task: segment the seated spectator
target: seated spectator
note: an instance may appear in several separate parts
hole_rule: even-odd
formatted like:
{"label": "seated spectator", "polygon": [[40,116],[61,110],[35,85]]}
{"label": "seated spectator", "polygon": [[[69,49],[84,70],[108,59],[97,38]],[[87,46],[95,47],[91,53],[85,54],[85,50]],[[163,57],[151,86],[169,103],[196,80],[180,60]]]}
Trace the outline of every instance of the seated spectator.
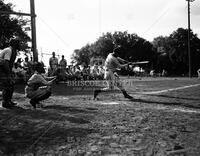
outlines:
{"label": "seated spectator", "polygon": [[95,64],[91,67],[90,75],[91,74],[92,77],[93,75],[93,79],[97,79],[98,75],[99,75],[99,71],[98,66],[99,65]]}
{"label": "seated spectator", "polygon": [[33,57],[31,55],[30,60],[31,61],[27,61],[32,65],[34,65]]}
{"label": "seated spectator", "polygon": [[55,74],[57,77],[57,82],[60,81],[65,81],[66,79],[66,69],[62,69],[59,65],[59,68],[57,70]]}
{"label": "seated spectator", "polygon": [[14,78],[16,81],[20,80],[24,80],[22,81],[26,82],[26,72],[17,62],[15,63],[14,64],[14,65],[12,69],[13,75],[14,73]]}
{"label": "seated spectator", "polygon": [[162,71],[162,75],[163,77],[167,75],[167,72],[164,68]]}
{"label": "seated spectator", "polygon": [[23,62],[21,58],[18,58],[16,62],[18,65],[18,67],[23,68],[21,64]]}
{"label": "seated spectator", "polygon": [[82,78],[81,74],[81,70],[79,66],[77,65],[73,67],[73,75],[75,80],[81,80]]}
{"label": "seated spectator", "polygon": [[91,69],[90,73],[94,80],[99,80],[103,79],[104,71],[103,66],[101,65],[98,66],[97,64],[94,64],[93,68],[92,66]]}
{"label": "seated spectator", "polygon": [[40,63],[36,63],[34,66],[34,73],[30,78],[27,83],[27,86],[25,88],[25,95],[30,99],[30,103],[35,109],[36,107],[36,105],[40,103],[39,102],[48,98],[51,96],[51,86],[53,82],[56,78],[57,77],[46,77],[42,74],[46,72],[45,71],[43,65]]}
{"label": "seated spectator", "polygon": [[99,72],[98,77],[102,80],[104,77],[104,71],[105,73],[104,67],[105,66],[101,65],[99,67]]}
{"label": "seated spectator", "polygon": [[72,66],[68,66],[66,69],[66,80],[74,80],[74,73],[72,71]]}
{"label": "seated spectator", "polygon": [[29,64],[30,64],[28,60],[28,57],[25,57],[25,59],[23,63],[23,67],[24,69],[28,69],[29,68]]}
{"label": "seated spectator", "polygon": [[153,77],[155,76],[155,70],[151,70],[150,72],[150,76]]}
{"label": "seated spectator", "polygon": [[65,74],[65,78],[66,82],[68,80],[73,80],[73,75],[70,69],[71,68],[66,68]]}
{"label": "seated spectator", "polygon": [[33,70],[32,63],[30,62],[28,57],[25,57],[25,62],[24,60],[23,65],[24,71],[25,69],[28,76],[29,76],[33,74]]}
{"label": "seated spectator", "polygon": [[87,68],[86,64],[84,67],[83,65],[82,74],[83,80],[90,80],[90,74],[89,65]]}

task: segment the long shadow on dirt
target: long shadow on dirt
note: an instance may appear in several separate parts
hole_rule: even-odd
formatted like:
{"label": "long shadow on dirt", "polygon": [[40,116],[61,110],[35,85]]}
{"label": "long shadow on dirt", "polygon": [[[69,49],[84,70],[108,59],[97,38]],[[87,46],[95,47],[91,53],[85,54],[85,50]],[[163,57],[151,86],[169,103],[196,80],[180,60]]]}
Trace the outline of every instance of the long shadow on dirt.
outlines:
{"label": "long shadow on dirt", "polygon": [[31,121],[37,120],[54,121],[69,121],[70,123],[83,124],[90,123],[90,121],[88,120],[83,119],[83,118],[81,115],[79,118],[78,114],[76,117],[72,115],[70,113],[66,113],[64,114],[56,112],[58,111],[53,111],[37,110],[33,110],[25,109],[18,107],[16,107],[11,110],[0,110],[0,118],[1,116],[5,118],[5,116],[12,116],[12,118],[16,118],[20,117],[25,118],[28,120],[33,120]]}
{"label": "long shadow on dirt", "polygon": [[79,142],[79,143],[84,140],[87,136],[89,134],[98,132],[94,129],[77,127],[71,128],[66,128],[60,127],[57,125],[53,125],[51,126],[50,124],[45,127],[41,128],[39,128],[35,125],[26,125],[26,131],[21,131],[21,129],[19,128],[14,130],[10,129],[5,129],[0,126],[0,135],[1,139],[0,144],[0,149],[3,153],[3,155],[8,155],[16,153],[27,153],[34,151],[38,151],[38,149],[51,147],[51,146],[55,145],[59,146],[69,144],[74,144],[75,142]]}
{"label": "long shadow on dirt", "polygon": [[142,103],[157,104],[171,106],[180,106],[190,108],[200,109],[200,105],[193,105],[186,103],[188,104],[186,104],[179,102],[164,102],[154,101],[148,100],[138,99],[134,99],[130,101]]}
{"label": "long shadow on dirt", "polygon": [[176,99],[187,100],[199,100],[200,102],[200,98],[193,98],[179,97],[175,96],[163,95],[150,95],[153,96],[161,97],[168,98]]}

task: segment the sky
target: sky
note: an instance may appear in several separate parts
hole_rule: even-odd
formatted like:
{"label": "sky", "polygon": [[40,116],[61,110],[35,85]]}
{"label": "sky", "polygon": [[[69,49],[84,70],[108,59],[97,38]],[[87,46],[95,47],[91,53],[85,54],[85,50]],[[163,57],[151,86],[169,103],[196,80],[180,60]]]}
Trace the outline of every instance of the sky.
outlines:
{"label": "sky", "polygon": [[[149,41],[153,41],[154,38],[160,36],[160,35],[167,36],[180,27],[186,28],[188,27],[187,10],[187,0],[145,0],[141,1],[137,0],[56,0],[58,1],[50,0],[35,0],[36,24],[37,47],[39,54],[43,53],[43,58],[39,57],[46,65],[50,56],[45,54],[51,54],[54,50],[59,56],[64,55],[69,63],[71,55],[75,49],[79,49],[89,43],[95,42],[103,33],[119,31],[128,31],[128,33],[135,33],[141,37]],[[191,28],[200,38],[200,0],[196,0],[191,3]],[[10,2],[15,5],[14,10],[26,13],[30,13],[30,0],[5,0],[6,3]]]}

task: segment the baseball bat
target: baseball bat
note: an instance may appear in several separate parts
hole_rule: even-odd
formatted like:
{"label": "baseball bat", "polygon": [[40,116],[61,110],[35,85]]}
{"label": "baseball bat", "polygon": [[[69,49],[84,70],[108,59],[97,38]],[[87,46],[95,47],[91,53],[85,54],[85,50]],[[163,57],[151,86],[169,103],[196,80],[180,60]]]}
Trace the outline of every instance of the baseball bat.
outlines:
{"label": "baseball bat", "polygon": [[137,62],[127,62],[131,65],[135,65],[144,64],[148,64],[150,62],[148,61],[141,61]]}

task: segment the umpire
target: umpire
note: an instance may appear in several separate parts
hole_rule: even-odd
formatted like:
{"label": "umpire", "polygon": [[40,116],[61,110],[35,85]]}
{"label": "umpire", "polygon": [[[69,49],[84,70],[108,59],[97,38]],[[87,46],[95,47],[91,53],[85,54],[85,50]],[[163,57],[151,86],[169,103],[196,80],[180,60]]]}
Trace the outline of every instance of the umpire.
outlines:
{"label": "umpire", "polygon": [[19,39],[15,38],[11,38],[13,39],[10,39],[9,46],[1,51],[0,54],[0,86],[2,90],[2,107],[7,108],[12,108],[12,107],[17,104],[11,101],[13,95],[14,89],[14,80],[12,77],[12,68],[16,58],[17,54],[17,52],[20,48],[20,43]]}

